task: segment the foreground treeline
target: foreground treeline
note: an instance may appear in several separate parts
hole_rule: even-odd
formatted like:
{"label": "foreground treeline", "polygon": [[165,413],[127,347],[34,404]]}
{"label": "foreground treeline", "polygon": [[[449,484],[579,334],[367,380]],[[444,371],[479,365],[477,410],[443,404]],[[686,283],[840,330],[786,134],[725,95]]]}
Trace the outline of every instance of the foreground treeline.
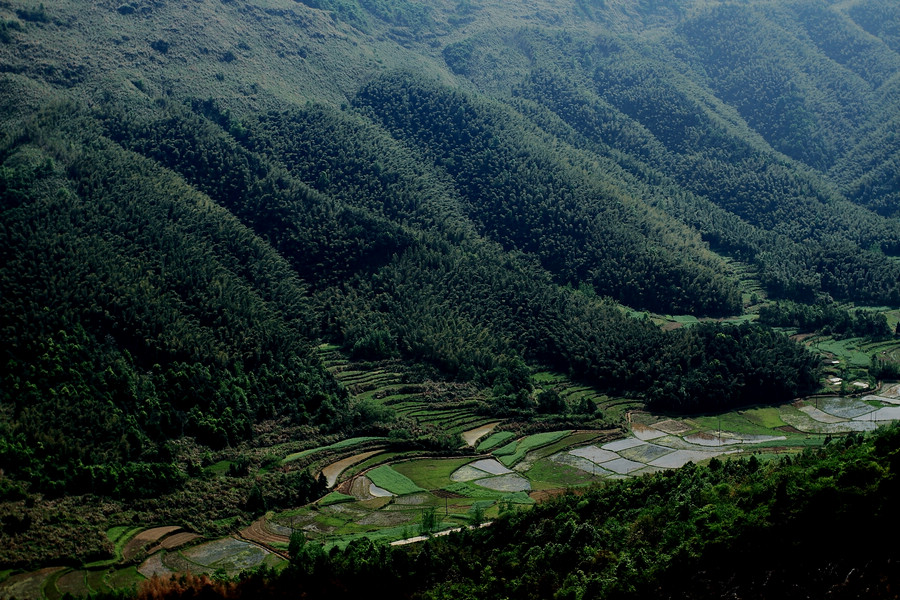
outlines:
{"label": "foreground treeline", "polygon": [[545,598],[808,598],[891,598],[898,583],[896,548],[872,543],[873,539],[896,532],[900,522],[894,506],[900,498],[900,428],[891,427],[866,436],[855,434],[769,462],[759,462],[755,456],[668,471],[630,481],[611,483],[549,501],[525,512],[507,512],[485,529],[456,533],[402,549],[360,540],[326,553],[317,545],[296,539],[291,545],[292,563],[279,574],[265,570],[247,573],[233,581],[186,576],[152,580],[141,585],[138,598],[358,598],[374,590],[390,590],[392,597],[434,599]]}

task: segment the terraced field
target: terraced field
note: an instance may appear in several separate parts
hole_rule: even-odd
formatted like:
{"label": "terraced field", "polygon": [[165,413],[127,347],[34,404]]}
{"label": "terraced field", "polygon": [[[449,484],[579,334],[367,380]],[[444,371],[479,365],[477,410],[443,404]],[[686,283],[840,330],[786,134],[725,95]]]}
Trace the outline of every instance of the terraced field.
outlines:
{"label": "terraced field", "polygon": [[[406,383],[401,365],[350,362],[332,347],[322,348],[323,360],[356,400],[372,402],[388,407],[422,427],[459,432],[462,455],[443,458],[418,454],[392,447],[388,438],[356,437],[285,455],[280,464],[290,467],[299,464],[323,473],[334,491],[316,503],[266,516],[235,530],[233,536],[199,543],[198,535],[175,526],[141,527],[117,526],[108,531],[115,556],[77,569],[59,568],[8,576],[0,585],[0,597],[60,599],[65,593],[80,595],[132,586],[145,578],[190,570],[195,573],[221,571],[231,574],[260,565],[283,565],[291,532],[297,530],[330,549],[362,536],[388,541],[416,539],[426,511],[434,511],[441,531],[495,518],[501,511],[516,510],[569,488],[674,468],[719,457],[753,454],[763,459],[823,443],[826,436],[868,430],[890,420],[900,420],[900,383],[853,397],[816,397],[778,407],[752,408],[716,416],[673,418],[648,413],[634,400],[609,397],[554,372],[533,373],[534,395],[552,388],[575,412],[589,407],[580,430],[570,426],[537,433],[521,433],[519,424],[475,414],[472,393],[454,399],[453,388],[430,382],[417,384]],[[896,352],[900,344],[863,345],[844,340],[834,345],[844,362],[850,352]]]}
{"label": "terraced field", "polygon": [[378,363],[354,362],[345,357],[335,346],[324,345],[319,348],[321,360],[340,384],[344,386],[356,401],[370,401],[393,410],[399,416],[409,418],[422,427],[430,427],[457,434],[497,421],[475,412],[475,402],[470,398],[451,393],[444,393],[433,385],[404,382],[403,366],[392,362]]}
{"label": "terraced field", "polygon": [[[54,567],[8,577],[0,585],[0,598],[44,598],[56,600],[68,594],[74,598],[99,593],[105,593],[134,587],[154,573],[134,564],[127,563],[144,554],[152,555],[145,563],[157,561],[164,555],[166,550],[173,550],[191,543],[199,538],[197,534],[183,530],[177,526],[148,528],[134,527],[113,527],[107,534],[115,546],[116,558],[110,561],[102,561],[77,569],[65,567]],[[175,572],[160,565],[160,574]]]}
{"label": "terraced field", "polygon": [[737,276],[744,306],[752,307],[755,303],[767,298],[767,294],[761,284],[758,275],[757,267],[748,264],[729,257],[724,257],[724,261],[727,267],[733,274]]}
{"label": "terraced field", "polygon": [[607,421],[616,421],[622,419],[628,411],[642,407],[641,403],[633,399],[610,397],[589,386],[578,383],[559,373],[548,371],[537,371],[532,376],[532,381],[537,391],[544,390],[555,390],[571,409],[576,409],[583,400],[590,402],[597,412],[598,416],[605,417]]}
{"label": "terraced field", "polygon": [[[90,563],[80,568],[56,567],[9,577],[0,584],[0,598],[32,598],[56,600],[67,594],[76,597],[97,593],[107,593],[116,590],[132,588],[155,572],[163,574],[175,571],[162,566],[161,559],[167,552],[185,547],[201,537],[195,533],[186,531],[179,526],[165,526],[149,528],[118,526],[107,531],[107,536],[114,545],[114,555],[112,559]],[[133,562],[147,555],[151,556],[139,566]],[[159,562],[159,567],[156,571],[143,565]]]}

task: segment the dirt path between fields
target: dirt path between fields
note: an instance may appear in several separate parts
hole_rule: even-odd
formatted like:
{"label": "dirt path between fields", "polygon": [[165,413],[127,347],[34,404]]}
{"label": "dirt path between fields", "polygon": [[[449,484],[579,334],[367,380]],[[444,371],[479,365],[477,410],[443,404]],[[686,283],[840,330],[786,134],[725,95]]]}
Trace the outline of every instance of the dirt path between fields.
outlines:
{"label": "dirt path between fields", "polygon": [[487,527],[492,524],[492,521],[488,521],[476,527],[474,526],[460,527],[438,531],[429,536],[422,535],[395,541],[390,544],[392,546],[397,546],[420,542],[427,540],[430,537],[439,537],[448,535],[455,532],[461,531],[464,529],[471,529]]}

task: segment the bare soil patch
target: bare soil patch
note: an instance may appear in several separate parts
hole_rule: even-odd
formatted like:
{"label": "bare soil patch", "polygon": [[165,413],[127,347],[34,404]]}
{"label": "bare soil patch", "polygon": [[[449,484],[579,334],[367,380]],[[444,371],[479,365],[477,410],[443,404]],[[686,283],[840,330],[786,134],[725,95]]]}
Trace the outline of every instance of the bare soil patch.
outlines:
{"label": "bare soil patch", "polygon": [[440,489],[435,490],[430,491],[435,497],[443,499],[454,499],[463,498],[466,496],[451,491]]}
{"label": "bare soil patch", "polygon": [[156,542],[165,536],[181,529],[181,526],[165,526],[148,529],[139,533],[126,543],[122,552],[125,561],[129,561],[133,559],[145,548],[154,542]]}
{"label": "bare soil patch", "polygon": [[338,478],[342,472],[351,466],[367,459],[384,451],[380,449],[354,455],[335,462],[323,468],[321,472],[325,475],[328,487],[330,488],[334,486]]}
{"label": "bare soil patch", "polygon": [[464,441],[470,447],[475,445],[477,441],[492,431],[500,422],[495,422],[481,426],[477,428],[464,432],[461,434]]}
{"label": "bare soil patch", "polygon": [[88,592],[85,580],[85,572],[82,570],[75,570],[64,574],[59,577],[56,582],[56,587],[61,594],[69,593],[75,596],[80,596],[87,595]]}
{"label": "bare soil patch", "polygon": [[149,579],[156,575],[162,578],[165,578],[176,572],[162,562],[163,553],[156,553],[143,562],[138,568],[138,572],[145,577]]}
{"label": "bare soil patch", "polygon": [[785,426],[780,426],[776,428],[777,430],[788,433],[802,434],[803,432],[796,428],[792,426],[788,425],[783,425]]}
{"label": "bare soil patch", "polygon": [[353,479],[345,491],[342,486],[341,491],[355,497],[360,500],[366,500],[370,499],[374,496],[368,492],[372,484],[368,478],[364,476],[360,476]]}
{"label": "bare soil patch", "polygon": [[267,546],[276,543],[289,543],[290,540],[288,536],[277,533],[268,528],[265,516],[253,522],[251,525],[240,531],[240,536],[248,540],[260,543]]}
{"label": "bare soil patch", "polygon": [[198,534],[190,532],[181,532],[164,538],[160,544],[160,547],[166,549],[174,549],[186,545],[191,542],[202,537]]}
{"label": "bare soil patch", "polygon": [[403,496],[399,496],[394,499],[394,504],[400,506],[412,506],[424,504],[429,497],[425,494],[418,493],[420,494],[412,494]]}
{"label": "bare soil patch", "polygon": [[798,342],[802,342],[805,340],[815,336],[815,333],[803,333],[801,334],[797,334],[790,336],[790,340],[791,339]]}

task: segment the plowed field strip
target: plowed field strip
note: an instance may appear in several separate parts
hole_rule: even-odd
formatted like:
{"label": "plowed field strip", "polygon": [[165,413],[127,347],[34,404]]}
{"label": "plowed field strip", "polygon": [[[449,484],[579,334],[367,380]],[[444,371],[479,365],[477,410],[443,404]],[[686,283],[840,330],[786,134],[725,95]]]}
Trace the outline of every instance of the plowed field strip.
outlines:
{"label": "plowed field strip", "polygon": [[169,534],[182,529],[178,526],[166,526],[148,529],[139,533],[130,540],[124,547],[122,553],[124,560],[128,561],[135,557],[143,548]]}
{"label": "plowed field strip", "polygon": [[384,451],[380,449],[351,456],[338,461],[327,466],[322,469],[322,474],[324,474],[329,488],[334,486],[338,478],[343,471],[349,467]]}
{"label": "plowed field strip", "polygon": [[[240,535],[243,539],[260,544],[270,550],[272,544],[287,544],[290,540],[288,536],[283,535],[273,532],[267,527],[265,518],[263,517],[253,522],[251,525],[240,531]],[[277,551],[280,553],[284,551]]]}
{"label": "plowed field strip", "polygon": [[147,551],[151,555],[163,549],[170,550],[181,547],[195,540],[202,538],[199,534],[188,532],[181,532],[166,537],[159,543]]}
{"label": "plowed field strip", "polygon": [[468,446],[474,446],[477,441],[492,431],[500,422],[493,422],[465,432],[461,434],[464,441]]}

